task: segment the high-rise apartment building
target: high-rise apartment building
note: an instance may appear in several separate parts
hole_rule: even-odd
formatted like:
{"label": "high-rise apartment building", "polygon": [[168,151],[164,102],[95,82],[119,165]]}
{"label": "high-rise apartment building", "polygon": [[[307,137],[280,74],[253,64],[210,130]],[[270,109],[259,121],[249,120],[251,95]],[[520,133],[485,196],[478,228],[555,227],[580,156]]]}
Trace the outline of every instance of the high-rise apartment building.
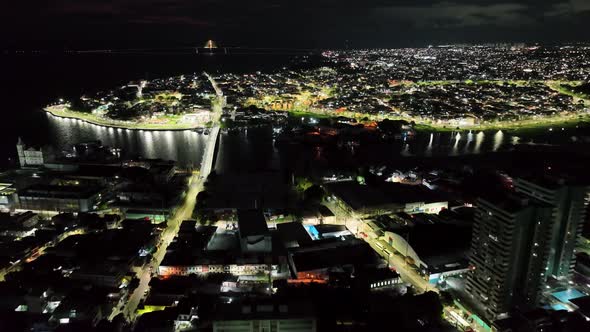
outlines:
{"label": "high-rise apartment building", "polygon": [[548,244],[551,240],[552,210],[550,206],[539,204],[523,196],[514,196],[494,201],[479,199],[475,219],[470,258],[470,263],[474,269],[467,280],[467,290],[484,309],[486,318],[492,320],[502,317],[513,308],[533,308],[538,302],[545,278],[545,270],[549,253]]}
{"label": "high-rise apartment building", "polygon": [[541,293],[549,278],[565,281],[569,280],[575,263],[575,247],[582,229],[589,197],[589,187],[581,185],[571,185],[562,180],[539,178],[532,180],[517,178],[514,183],[516,193],[506,198],[490,200],[482,199],[478,201],[473,233],[470,262],[474,269],[467,282],[467,290],[484,309],[488,319],[494,320],[516,308],[523,310],[534,308],[538,303]]}
{"label": "high-rise apartment building", "polygon": [[575,255],[574,250],[583,228],[590,191],[588,186],[578,185],[570,185],[561,179],[536,179],[532,180],[517,178],[514,182],[516,191],[526,196],[537,200],[551,206],[553,218],[551,240],[549,248],[550,252],[547,264],[547,275],[562,280],[569,280],[575,264]]}

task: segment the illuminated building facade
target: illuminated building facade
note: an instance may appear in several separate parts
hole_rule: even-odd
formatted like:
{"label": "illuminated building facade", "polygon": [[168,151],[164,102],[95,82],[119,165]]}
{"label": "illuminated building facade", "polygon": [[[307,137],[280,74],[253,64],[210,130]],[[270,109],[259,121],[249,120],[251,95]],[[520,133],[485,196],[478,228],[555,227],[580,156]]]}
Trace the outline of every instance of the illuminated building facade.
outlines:
{"label": "illuminated building facade", "polygon": [[[158,268],[158,274],[162,276],[171,276],[169,275],[186,276],[192,274],[201,275],[211,273],[226,273],[239,276],[248,275],[256,275],[260,273],[269,273],[269,264],[254,264],[206,264],[184,265],[169,266],[161,265]],[[278,265],[270,265],[270,270],[274,272],[278,271]]]}
{"label": "illuminated building facade", "polygon": [[466,289],[485,309],[485,316],[491,320],[503,318],[514,308],[529,309],[537,305],[545,282],[551,232],[552,210],[549,206],[535,204],[525,197],[516,197],[494,202],[482,199],[478,200],[471,246],[470,264],[473,270],[468,279]]}
{"label": "illuminated building facade", "polygon": [[582,231],[586,214],[586,209],[589,199],[589,187],[585,186],[573,186],[565,184],[565,180],[535,180],[531,181],[520,178],[516,178],[514,182],[516,191],[528,197],[532,198],[549,205],[552,207],[552,222],[551,239],[549,257],[547,263],[547,276],[552,276],[558,279],[565,280],[569,280],[573,271],[575,264],[575,258],[574,249]]}
{"label": "illuminated building facade", "polygon": [[16,145],[19,164],[22,168],[31,167],[36,167],[44,165],[44,156],[42,148],[37,150],[31,147],[27,148],[24,144],[20,136]]}

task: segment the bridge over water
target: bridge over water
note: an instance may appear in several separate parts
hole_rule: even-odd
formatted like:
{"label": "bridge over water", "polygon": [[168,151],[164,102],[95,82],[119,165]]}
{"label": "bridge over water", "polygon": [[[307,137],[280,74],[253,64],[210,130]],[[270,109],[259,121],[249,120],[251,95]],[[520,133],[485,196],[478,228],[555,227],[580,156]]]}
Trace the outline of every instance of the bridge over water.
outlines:
{"label": "bridge over water", "polygon": [[200,170],[200,175],[201,179],[206,179],[213,169],[216,157],[216,153],[220,130],[219,121],[224,107],[226,103],[226,99],[221,90],[212,76],[205,72],[202,72],[210,81],[216,93],[216,100],[213,101],[212,106],[212,111],[213,115],[212,117],[213,125],[210,131],[205,148]]}

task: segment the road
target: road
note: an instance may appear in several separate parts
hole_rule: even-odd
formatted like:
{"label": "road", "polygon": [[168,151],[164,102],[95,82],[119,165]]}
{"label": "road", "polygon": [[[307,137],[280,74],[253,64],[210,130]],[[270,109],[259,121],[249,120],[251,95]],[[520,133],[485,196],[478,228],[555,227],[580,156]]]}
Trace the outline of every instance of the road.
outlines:
{"label": "road", "polygon": [[393,267],[403,280],[409,283],[420,292],[433,291],[439,293],[438,289],[431,284],[420,275],[412,266],[405,262],[405,259],[399,255],[393,254],[388,255],[384,249],[380,249],[376,244],[378,243],[390,252],[393,253],[394,249],[384,241],[375,239],[365,239],[371,246],[377,252],[388,261],[389,266]]}
{"label": "road", "polygon": [[212,85],[218,97],[222,97],[223,96],[223,92],[222,91],[219,87],[217,83],[212,76],[210,76],[207,72],[203,72],[204,75],[208,78]]}
{"label": "road", "polygon": [[215,123],[218,123],[221,116],[223,112],[223,108],[226,106],[226,99],[221,89],[213,77],[204,71],[203,73],[209,80],[212,86],[216,93],[217,98],[212,102],[212,112],[215,117],[211,120]]}
{"label": "road", "polygon": [[217,125],[212,127],[208,137],[201,166],[200,173],[200,177],[205,180],[209,175],[214,166],[213,164],[214,162],[215,153],[217,141],[219,138],[220,127]]}
{"label": "road", "polygon": [[182,203],[175,211],[171,217],[167,220],[167,226],[163,231],[161,235],[161,243],[154,254],[152,260],[144,266],[138,276],[140,280],[139,285],[122,308],[115,307],[108,318],[111,320],[117,315],[122,312],[131,321],[135,321],[135,313],[139,303],[145,296],[145,292],[149,289],[149,282],[151,278],[150,266],[155,272],[164,257],[167,248],[177,234],[181,222],[191,218],[195,206],[197,193],[202,189],[202,182],[198,174],[193,174],[189,181],[189,187]]}
{"label": "road", "polygon": [[212,111],[215,115],[213,121],[215,125],[211,131],[203,162],[205,166],[205,173],[193,174],[189,181],[189,188],[182,203],[167,221],[167,226],[162,233],[160,239],[160,244],[152,257],[152,260],[143,267],[137,275],[140,281],[139,285],[124,304],[121,308],[118,302],[108,318],[111,320],[121,312],[132,322],[136,318],[135,313],[140,301],[145,297],[147,291],[149,291],[149,283],[152,273],[156,271],[164,257],[168,246],[177,234],[181,222],[191,218],[195,206],[197,193],[202,190],[202,185],[212,167],[212,161],[215,149],[216,141],[219,134],[219,125],[217,124],[222,113],[225,100],[223,93],[213,78],[207,72],[202,73],[209,79],[216,92],[217,100],[212,103]]}
{"label": "road", "polygon": [[[420,292],[433,291],[438,293],[438,289],[432,285],[426,280],[411,266],[407,263],[404,258],[398,255],[392,253],[397,252],[388,244],[382,240],[373,238],[369,236],[365,237],[360,235],[361,231],[367,234],[369,233],[368,229],[362,221],[341,208],[336,204],[330,203],[326,204],[335,215],[337,220],[344,224],[348,229],[358,237],[364,240],[380,255],[388,262],[389,266],[394,268],[404,282],[410,283],[414,288]],[[393,254],[387,254],[384,249]],[[377,244],[381,245],[383,249],[379,248]]]}
{"label": "road", "polygon": [[223,108],[225,105],[225,98],[222,91],[212,76],[205,72],[203,73],[209,80],[216,93],[217,97],[216,100],[212,101],[212,114],[213,112],[212,121],[213,125],[210,131],[204,154],[200,172],[201,178],[206,179],[210,173],[213,167],[216,144],[219,137],[220,128],[219,123],[220,118],[223,112]]}

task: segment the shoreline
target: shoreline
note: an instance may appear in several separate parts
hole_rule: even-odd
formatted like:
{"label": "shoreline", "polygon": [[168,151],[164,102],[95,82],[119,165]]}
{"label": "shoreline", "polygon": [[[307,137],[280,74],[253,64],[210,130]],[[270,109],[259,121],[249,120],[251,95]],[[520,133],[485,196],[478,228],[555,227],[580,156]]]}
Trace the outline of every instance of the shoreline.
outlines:
{"label": "shoreline", "polygon": [[[499,130],[511,132],[549,130],[553,127],[566,127],[570,128],[586,121],[590,121],[590,114],[581,114],[579,115],[573,115],[566,119],[555,117],[550,117],[543,119],[537,123],[526,123],[516,124],[513,122],[507,122],[503,124],[478,125],[458,127],[433,125],[428,123],[416,123],[414,130],[424,132],[444,132],[467,131],[486,131]],[[67,110],[75,114],[66,114],[62,111],[55,110],[50,107],[44,107],[43,111],[53,116],[64,119],[74,119],[98,126],[110,128],[116,128],[132,130],[161,131],[179,131],[205,129],[209,127],[203,126],[195,126],[191,125],[183,126],[157,125],[159,124],[143,125],[139,124],[135,125],[129,125],[120,124],[99,121],[80,116],[86,114],[78,112]],[[293,116],[299,116],[303,115],[321,118],[331,118],[329,114],[306,111],[284,111]],[[410,122],[412,119],[392,118],[392,120],[404,120]]]}
{"label": "shoreline", "polygon": [[[51,107],[46,107],[42,109],[45,113],[58,118],[67,119],[73,119],[88,123],[94,125],[109,128],[114,128],[131,130],[144,131],[184,131],[188,130],[205,129],[209,127],[203,126],[194,126],[188,125],[185,127],[177,127],[162,125],[154,125],[148,126],[137,124],[139,125],[127,126],[122,124],[108,123],[108,119],[103,122],[98,121],[82,117],[75,114],[65,114],[61,112],[51,109]],[[80,112],[70,111],[73,112],[78,113]]]}
{"label": "shoreline", "polygon": [[[563,117],[555,116],[538,119],[524,119],[517,122],[509,121],[487,124],[477,124],[466,126],[454,126],[449,124],[443,125],[415,121],[414,129],[418,131],[443,132],[470,131],[492,131],[499,130],[512,132],[525,131],[548,130],[553,127],[566,127],[570,128],[587,121],[590,121],[590,113],[581,113],[579,114],[574,114]],[[319,112],[315,111],[287,110],[286,112],[293,116],[305,116],[321,118],[333,118],[324,111]],[[395,117],[379,117],[367,115],[368,121],[381,121],[385,119],[394,120],[403,120],[409,123],[415,120],[411,118]]]}

